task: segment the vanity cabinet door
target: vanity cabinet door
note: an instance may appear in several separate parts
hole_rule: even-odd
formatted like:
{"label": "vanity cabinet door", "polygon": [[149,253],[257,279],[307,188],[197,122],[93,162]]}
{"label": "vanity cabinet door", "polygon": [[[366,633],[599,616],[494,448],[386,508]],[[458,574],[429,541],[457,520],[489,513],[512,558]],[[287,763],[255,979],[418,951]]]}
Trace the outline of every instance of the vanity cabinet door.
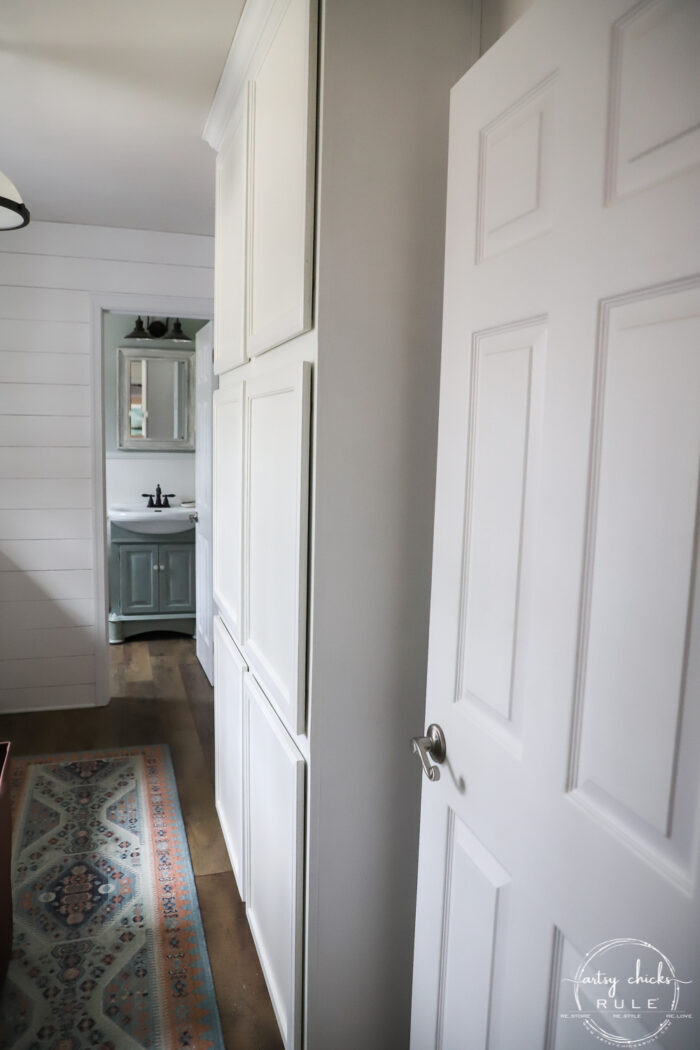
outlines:
{"label": "vanity cabinet door", "polygon": [[303,909],[304,804],[305,762],[251,673],[246,674],[244,688],[248,709],[248,875],[247,915],[286,1050],[300,1047],[301,1021]]}
{"label": "vanity cabinet door", "polygon": [[121,612],[126,615],[146,615],[159,612],[159,575],[158,546],[154,544],[121,544],[119,550],[119,563]]}
{"label": "vanity cabinet door", "polygon": [[195,607],[195,544],[160,544],[158,548],[159,566],[159,611],[163,613],[180,613],[194,611]]}
{"label": "vanity cabinet door", "polygon": [[245,849],[247,797],[245,793],[246,773],[245,767],[247,722],[246,711],[247,704],[244,700],[244,682],[247,672],[247,665],[219,616],[214,618],[215,767],[215,791],[216,807],[231,864],[242,901],[246,899],[246,853]]}

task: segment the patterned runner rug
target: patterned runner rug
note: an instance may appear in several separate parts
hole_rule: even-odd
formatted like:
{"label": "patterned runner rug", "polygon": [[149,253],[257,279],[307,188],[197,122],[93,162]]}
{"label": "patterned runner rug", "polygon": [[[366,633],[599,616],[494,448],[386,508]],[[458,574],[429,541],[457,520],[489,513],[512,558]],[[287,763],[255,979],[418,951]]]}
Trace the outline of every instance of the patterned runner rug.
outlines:
{"label": "patterned runner rug", "polygon": [[14,939],[13,956],[0,1003],[0,1046],[9,1050],[224,1050],[191,865],[168,748],[158,745],[12,759]]}

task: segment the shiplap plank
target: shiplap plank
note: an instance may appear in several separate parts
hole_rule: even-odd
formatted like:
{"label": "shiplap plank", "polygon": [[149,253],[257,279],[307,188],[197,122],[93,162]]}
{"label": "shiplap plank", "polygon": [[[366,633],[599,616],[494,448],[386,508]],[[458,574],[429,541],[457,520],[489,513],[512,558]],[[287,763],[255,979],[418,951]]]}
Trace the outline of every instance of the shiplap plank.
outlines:
{"label": "shiplap plank", "polygon": [[89,684],[95,680],[95,658],[91,655],[73,657],[51,657],[44,659],[9,659],[0,661],[0,687],[13,689],[82,684]]}
{"label": "shiplap plank", "polygon": [[91,421],[87,416],[59,416],[7,415],[0,417],[0,446],[26,446],[62,448],[87,447],[91,444]]}
{"label": "shiplap plank", "polygon": [[209,268],[66,257],[62,256],[13,254],[0,252],[0,284],[30,285],[36,288],[82,290],[93,292],[128,292],[138,289],[140,294],[167,295],[201,298],[210,298],[213,294],[213,269]]}
{"label": "shiplap plank", "polygon": [[69,353],[87,355],[90,350],[90,326],[85,322],[64,321],[60,322],[31,319],[0,319],[0,350],[5,351],[27,353]]}
{"label": "shiplap plank", "polygon": [[90,381],[90,359],[88,355],[71,353],[67,354],[34,352],[29,354],[23,351],[0,351],[0,382],[19,383],[54,383],[87,385]]}
{"label": "shiplap plank", "polygon": [[90,448],[50,448],[0,447],[0,478],[10,479],[45,478],[88,478],[92,477],[91,452]]}
{"label": "shiplap plank", "polygon": [[214,240],[212,236],[146,231],[129,229],[32,221],[19,238],[5,238],[1,251],[15,254],[56,255],[89,259],[105,259],[167,264],[175,266],[214,267]]}
{"label": "shiplap plank", "polygon": [[91,626],[16,630],[3,631],[0,637],[0,660],[19,659],[34,659],[41,660],[52,657],[61,658],[65,657],[90,655],[94,653],[96,644],[95,629]]}
{"label": "shiplap plank", "polygon": [[90,569],[93,565],[93,557],[92,544],[81,540],[51,539],[47,540],[4,540],[0,542],[0,572],[47,570]]}
{"label": "shiplap plank", "polygon": [[[0,485],[0,509],[38,509],[45,508],[88,509],[92,507],[93,498],[91,481],[87,478],[11,478]],[[60,422],[72,423],[76,422],[83,423],[87,421],[66,419]],[[15,417],[15,421],[23,421],[32,417]],[[0,432],[4,421],[0,421]],[[6,450],[10,456],[12,450]]]}
{"label": "shiplap plank", "polygon": [[54,709],[90,707],[94,705],[96,693],[94,682],[67,686],[50,686],[14,689],[0,688],[0,712],[4,713]]}
{"label": "shiplap plank", "polygon": [[56,322],[68,321],[88,323],[90,318],[90,297],[83,291],[66,290],[62,287],[27,287],[12,285],[0,286],[0,318],[14,319],[41,320]]}
{"label": "shiplap plank", "polygon": [[34,383],[0,383],[0,413],[42,415],[54,416],[59,415],[69,415],[86,416],[90,415],[90,387],[83,385],[45,384],[37,382]]}
{"label": "shiplap plank", "polygon": [[94,573],[90,570],[57,570],[51,569],[35,571],[12,571],[0,573],[0,598],[3,602],[77,599],[94,598]]}
{"label": "shiplap plank", "polygon": [[14,510],[0,510],[0,540],[17,539],[91,539],[93,532],[93,515],[91,510],[81,509],[52,509]]}
{"label": "shiplap plank", "polygon": [[36,629],[92,626],[95,622],[96,603],[93,598],[64,600],[2,601],[0,596],[0,634],[9,629]]}

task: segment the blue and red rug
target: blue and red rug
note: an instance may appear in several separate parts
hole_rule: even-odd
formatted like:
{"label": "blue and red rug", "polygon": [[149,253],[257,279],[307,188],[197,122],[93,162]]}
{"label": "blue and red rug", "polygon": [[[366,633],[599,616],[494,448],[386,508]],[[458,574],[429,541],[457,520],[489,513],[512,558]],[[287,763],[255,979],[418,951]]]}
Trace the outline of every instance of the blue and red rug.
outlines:
{"label": "blue and red rug", "polygon": [[223,1042],[191,865],[168,748],[160,745],[12,759],[14,936],[12,960],[0,1003],[0,1047],[15,1050],[180,1050],[223,1050]]}

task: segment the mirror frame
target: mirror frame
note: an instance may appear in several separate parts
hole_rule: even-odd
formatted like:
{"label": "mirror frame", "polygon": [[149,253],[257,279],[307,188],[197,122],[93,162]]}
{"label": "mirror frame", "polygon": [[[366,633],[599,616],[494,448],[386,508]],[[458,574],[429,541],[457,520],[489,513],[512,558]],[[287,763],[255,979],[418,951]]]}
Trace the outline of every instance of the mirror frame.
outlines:
{"label": "mirror frame", "polygon": [[[195,451],[194,417],[195,373],[195,349],[172,349],[145,347],[117,347],[118,363],[117,406],[117,448],[122,451]],[[168,359],[174,362],[184,362],[186,366],[186,396],[184,400],[184,438],[161,439],[132,437],[130,433],[129,416],[129,365],[132,360]]]}

